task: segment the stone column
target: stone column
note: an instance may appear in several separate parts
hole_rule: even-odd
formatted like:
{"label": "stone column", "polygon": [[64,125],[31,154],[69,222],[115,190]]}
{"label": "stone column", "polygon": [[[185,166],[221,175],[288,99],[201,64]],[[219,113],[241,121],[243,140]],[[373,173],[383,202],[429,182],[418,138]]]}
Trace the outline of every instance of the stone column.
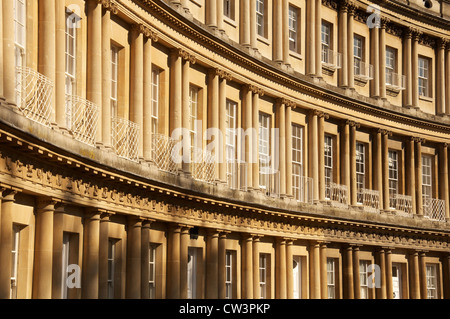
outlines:
{"label": "stone column", "polygon": [[252,245],[253,250],[252,254],[253,262],[253,267],[252,271],[253,277],[253,299],[257,300],[261,298],[260,291],[260,284],[259,286],[260,278],[259,270],[260,262],[260,236],[256,235],[253,235],[253,247]]}
{"label": "stone column", "polygon": [[286,277],[287,299],[293,299],[294,295],[294,290],[293,263],[293,250],[292,252],[293,244],[293,240],[287,238],[286,243]]}
{"label": "stone column", "polygon": [[316,50],[315,41],[316,37],[315,36],[316,25],[315,23],[316,15],[315,10],[316,12],[316,0],[312,0],[307,2],[306,15],[306,19],[307,19],[306,23],[307,27],[306,34],[306,43],[310,45],[306,46],[307,50],[306,55],[306,73],[310,75],[316,75],[316,63],[315,61],[316,57],[315,48]]}
{"label": "stone column", "polygon": [[404,59],[404,63],[403,70],[405,71],[406,79],[406,88],[404,91],[404,97],[403,102],[406,107],[412,107],[413,105],[412,93],[413,87],[412,62],[412,30],[409,28],[405,28],[404,32],[403,45]]}
{"label": "stone column", "polygon": [[[253,138],[252,134],[247,134],[242,140],[243,145],[241,145],[243,154],[242,158],[248,166],[247,173],[247,183],[248,189],[259,189],[259,183],[253,186],[253,168],[254,162],[252,157],[253,153],[252,151],[255,146],[257,149],[257,142],[253,143]],[[249,85],[244,86],[243,95],[243,101],[242,122],[244,130],[248,133],[253,127],[252,122],[252,112],[253,94],[251,89]]]}
{"label": "stone column", "polygon": [[286,111],[284,102],[282,99],[278,99],[276,103],[276,118],[277,126],[279,130],[279,161],[280,183],[280,196],[283,197],[286,195],[286,158],[282,155],[286,154]]}
{"label": "stone column", "polygon": [[322,59],[321,36],[322,14],[322,1],[320,0],[313,0],[316,2],[315,5],[315,28],[314,41],[313,43],[315,47],[315,61],[316,65],[315,69],[315,73],[318,78],[322,77]]}
{"label": "stone column", "polygon": [[348,87],[348,63],[349,59],[348,56],[352,51],[348,52],[348,41],[351,41],[347,38],[348,36],[348,16],[347,18],[348,5],[347,1],[339,1],[339,26],[338,30],[339,36],[338,35],[339,46],[339,50],[342,54],[342,65],[339,71],[339,85],[342,87]]}
{"label": "stone column", "polygon": [[[112,34],[111,25],[111,11],[107,9],[104,13],[102,19],[102,35],[101,39],[102,53],[102,61],[101,65],[102,71],[102,106],[101,121],[102,123],[100,133],[101,131],[103,147],[108,148],[112,148],[112,129],[111,122],[112,118],[111,105],[111,76],[112,72],[111,59],[111,32]],[[62,42],[58,42],[60,46]],[[64,47],[64,41],[62,41],[63,45]]]}
{"label": "stone column", "polygon": [[382,160],[382,135],[381,130],[375,130],[373,139],[374,141],[373,146],[374,150],[373,155],[373,170],[374,174],[373,179],[373,186],[375,190],[379,191],[380,197],[379,201],[380,205],[380,209],[384,209],[383,194],[383,182],[382,175],[383,177]]}
{"label": "stone column", "polygon": [[[379,43],[379,82],[380,98],[385,99],[386,99],[386,26],[389,21],[385,18],[383,18],[382,17],[380,26]],[[376,64],[375,67],[376,69]]]}
{"label": "stone column", "polygon": [[[217,7],[218,5],[217,0],[208,0],[210,1],[206,2],[206,24],[210,27],[214,28],[215,30],[217,27]],[[221,5],[223,4],[219,4],[219,6]]]}
{"label": "stone column", "polygon": [[320,243],[318,242],[312,242],[310,245],[311,261],[312,263],[310,279],[311,277],[311,299],[320,299],[321,297],[321,287],[320,260]]}
{"label": "stone column", "polygon": [[252,163],[253,174],[252,172],[253,184],[253,189],[259,189],[260,182],[259,177],[259,152],[258,148],[259,142],[259,106],[260,96],[263,96],[264,94],[263,90],[259,88],[253,87],[253,91],[252,112],[252,122],[253,126],[252,126],[254,134],[252,141],[251,147],[253,164]]}
{"label": "stone column", "polygon": [[392,273],[392,251],[389,247],[385,249],[386,263],[386,267],[385,269],[381,269],[382,272],[386,271],[386,283],[387,299],[393,299],[393,292]]}
{"label": "stone column", "polygon": [[420,299],[420,282],[419,261],[419,255],[417,251],[415,251],[410,254],[410,258],[409,262],[411,266],[410,272],[409,270],[410,275],[411,289],[411,299]]}
{"label": "stone column", "polygon": [[[63,128],[67,127],[65,118],[66,114],[65,105],[65,69],[66,65],[65,50],[66,32],[65,34],[66,26],[66,14],[65,3],[62,1],[55,1],[55,28],[56,26],[55,35],[55,81],[54,85],[55,97],[55,121],[58,127]],[[100,133],[103,124],[97,128]],[[102,141],[102,137],[99,138],[96,141]]]}
{"label": "stone column", "polygon": [[[209,123],[207,127],[210,128],[219,129],[219,80],[220,82],[219,73],[220,71],[217,69],[210,69],[209,74],[209,84],[208,88],[209,94],[209,100],[208,121]],[[213,135],[210,140],[210,144],[214,145],[213,152],[212,152],[215,157],[216,164],[215,167],[215,179],[219,181],[219,167],[218,167],[220,151],[219,148],[221,142],[218,135]]]}
{"label": "stone column", "polygon": [[419,270],[420,276],[419,274],[420,280],[420,291],[421,299],[427,299],[427,284],[426,271],[426,267],[425,256],[426,258],[425,251],[424,253],[423,251],[419,253]]}
{"label": "stone column", "polygon": [[418,80],[418,41],[421,35],[421,32],[415,31],[413,32],[412,43],[412,73],[411,71],[412,77],[412,106],[417,108],[419,104]]}
{"label": "stone column", "polygon": [[393,133],[385,130],[382,130],[382,178],[383,182],[382,186],[383,192],[383,209],[388,210],[390,206],[389,181],[389,158],[388,149],[389,151],[388,142],[389,138],[392,134]]}
{"label": "stone column", "polygon": [[309,117],[309,121],[308,125],[309,129],[309,164],[310,162],[309,169],[310,175],[313,179],[313,198],[314,202],[319,202],[319,165],[314,165],[319,162],[319,154],[318,131],[318,112],[314,111],[311,111]]}
{"label": "stone column", "polygon": [[242,248],[242,295],[243,299],[253,299],[253,241],[253,237],[250,235],[245,235],[242,240],[243,243]]}
{"label": "stone column", "polygon": [[130,120],[138,125],[139,132],[138,137],[138,155],[139,159],[143,159],[143,114],[144,116],[143,109],[144,103],[143,99],[144,95],[143,87],[144,73],[143,75],[144,58],[143,54],[144,38],[143,34],[144,30],[143,25],[132,25],[130,37],[131,39],[130,68]]}
{"label": "stone column", "polygon": [[349,5],[348,9],[348,13],[347,38],[348,36],[347,43],[347,55],[348,61],[347,59],[348,75],[348,88],[353,89],[354,89],[355,84],[354,83],[354,57],[353,53],[354,39],[354,30],[353,32],[354,19],[355,9],[353,5]]}
{"label": "stone column", "polygon": [[320,272],[321,292],[321,299],[328,299],[328,295],[327,274],[327,243],[320,243]]}
{"label": "stone column", "polygon": [[371,52],[370,56],[371,58],[371,62],[373,66],[373,80],[371,84],[371,96],[377,98],[380,96],[380,45],[379,28],[375,27],[370,30],[371,38],[370,36],[371,44]]}
{"label": "stone column", "polygon": [[440,198],[445,201],[445,216],[447,220],[450,220],[450,205],[449,200],[450,202],[449,188],[448,155],[449,143],[444,143],[440,145],[439,156],[439,188]]}
{"label": "stone column", "polygon": [[436,81],[436,114],[445,114],[446,112],[445,108],[446,104],[446,97],[445,92],[446,88],[445,75],[445,48],[447,44],[447,40],[445,38],[441,38],[438,42],[437,49],[437,66],[436,70],[437,74]]}
{"label": "stone column", "polygon": [[[95,0],[88,0],[87,3],[87,77],[87,82],[86,99],[93,103],[99,108],[99,114],[102,114],[102,4]],[[99,121],[97,132],[95,137],[97,144],[101,144],[102,134],[102,129],[101,127],[102,121]],[[133,70],[130,76],[133,82]],[[133,57],[130,62],[133,64]]]}
{"label": "stone column", "polygon": [[446,48],[445,53],[446,59],[445,57],[446,62],[445,77],[445,90],[446,102],[445,113],[450,116],[450,42],[448,42]]}
{"label": "stone column", "polygon": [[324,158],[325,154],[324,149],[325,128],[324,127],[326,117],[328,120],[328,115],[323,113],[318,115],[318,170],[319,174],[318,178],[319,190],[319,200],[324,202],[325,198],[325,191],[326,187],[325,182],[325,169]]}
{"label": "stone column", "polygon": [[424,213],[423,208],[423,201],[422,186],[423,182],[422,169],[422,144],[425,140],[421,138],[417,138],[415,139],[416,151],[415,149],[416,155],[416,177],[416,191],[415,189],[416,197],[416,213],[419,217],[423,217]]}
{"label": "stone column", "polygon": [[415,173],[415,141],[414,143],[415,138],[411,137],[406,142],[407,146],[406,149],[407,153],[406,160],[406,186],[407,184],[406,190],[406,194],[412,197],[412,210],[415,215],[416,213],[416,189],[415,184],[416,186]]}
{"label": "stone column", "polygon": [[[33,278],[33,299],[52,299],[52,286],[53,242],[53,220],[55,209],[56,201],[51,199],[43,198],[39,198],[37,203],[36,224],[35,247],[35,254]],[[58,295],[53,297],[58,298]]]}
{"label": "stone column", "polygon": [[109,234],[109,228],[110,218],[112,214],[107,212],[103,212],[101,216],[100,224],[100,228],[99,253],[99,293],[98,295],[99,299],[108,299],[108,256]]}
{"label": "stone column", "polygon": [[289,0],[282,0],[282,26],[283,48],[283,61],[286,65],[290,66],[290,56],[289,37],[289,24],[288,20],[289,16]]}
{"label": "stone column", "polygon": [[0,299],[10,299],[11,283],[11,271],[12,257],[11,250],[12,252],[13,228],[13,223],[12,219],[14,212],[14,204],[17,191],[11,190],[3,190],[3,195],[0,191],[1,206],[0,211],[0,258],[2,265],[0,268]]}
{"label": "stone column", "polygon": [[250,16],[251,14],[250,1],[244,1],[242,5],[241,17],[242,21],[242,27],[240,37],[240,42],[243,46],[248,47],[250,47],[251,43],[251,35],[250,37],[251,29],[251,21]]}
{"label": "stone column", "polygon": [[127,244],[126,286],[126,299],[140,299],[141,287],[141,239],[142,219],[137,217],[128,217]]}
{"label": "stone column", "polygon": [[[226,248],[227,232],[222,231],[219,233],[218,250],[218,298],[221,299],[225,299],[226,295],[226,287],[225,283],[226,279],[226,271],[225,267],[226,263]],[[237,296],[232,296],[235,297]]]}
{"label": "stone column", "polygon": [[187,275],[188,253],[188,246],[190,238],[190,227],[184,225],[181,229],[180,241],[179,252],[180,268],[179,266],[180,280],[180,299],[187,299],[188,295],[187,288],[187,283],[188,279]]}
{"label": "stone column", "polygon": [[207,235],[206,252],[206,299],[218,299],[218,291],[219,287],[218,283],[219,271],[218,257],[219,233],[215,230],[209,230]]}
{"label": "stone column", "polygon": [[249,0],[250,4],[250,44],[251,48],[256,49],[257,47],[257,32],[256,13],[256,0]]}
{"label": "stone column", "polygon": [[276,276],[275,280],[276,284],[276,299],[287,299],[286,274],[286,243],[285,239],[280,238],[276,238],[276,249],[275,253],[276,261]]}
{"label": "stone column", "polygon": [[167,278],[167,299],[179,299],[183,297],[180,294],[180,237],[181,227],[177,225],[170,225],[168,232],[168,243]]}
{"label": "stone column", "polygon": [[[172,49],[170,57],[170,88],[171,88],[169,113],[170,111],[169,120],[169,137],[173,134],[175,130],[182,128],[182,116],[183,118],[182,109],[182,59],[179,49]],[[181,169],[186,169],[179,163],[178,168]],[[183,142],[183,148],[186,146]]]}
{"label": "stone column", "polygon": [[382,247],[378,252],[378,261],[381,271],[381,277],[380,279],[381,287],[380,289],[376,289],[377,294],[377,299],[386,299],[386,271],[385,273],[386,265],[385,251]]}
{"label": "stone column", "polygon": [[[182,122],[180,127],[184,128],[183,133],[183,156],[185,159],[190,158],[191,162],[195,162],[195,158],[191,158],[191,143],[189,131],[191,123],[190,122],[190,69],[191,65],[195,64],[193,57],[186,52],[181,52],[184,61],[182,64],[182,83],[181,102]],[[185,174],[191,174],[191,168],[189,162],[184,160],[182,164],[182,169]]]}
{"label": "stone column", "polygon": [[99,261],[100,229],[100,212],[96,210],[89,210],[86,212],[85,221],[85,239],[83,264],[84,262],[83,271],[83,284],[82,289],[83,299],[99,299]]}
{"label": "stone column", "polygon": [[223,1],[218,0],[216,8],[217,8],[216,12],[217,18],[217,28],[219,31],[223,33],[224,31],[224,10]]}
{"label": "stone column", "polygon": [[360,273],[360,267],[359,262],[360,264],[359,251],[359,246],[355,245],[353,248],[353,269],[354,289],[354,298],[357,299],[361,299],[361,292]]}
{"label": "stone column", "polygon": [[[293,173],[292,164],[292,107],[295,107],[294,103],[286,103],[286,129],[285,127],[286,150],[285,155],[286,153],[286,195],[289,197],[293,197],[292,180],[292,171]],[[281,162],[284,159],[280,158]]]}
{"label": "stone column", "polygon": [[273,9],[274,13],[273,34],[273,61],[280,63],[284,62],[283,61],[283,30],[285,21],[283,19],[283,0],[274,0]]}
{"label": "stone column", "polygon": [[345,248],[345,263],[343,268],[344,276],[343,275],[344,283],[344,298],[347,299],[354,299],[354,290],[353,269],[353,255],[352,257],[353,247],[349,246]]}

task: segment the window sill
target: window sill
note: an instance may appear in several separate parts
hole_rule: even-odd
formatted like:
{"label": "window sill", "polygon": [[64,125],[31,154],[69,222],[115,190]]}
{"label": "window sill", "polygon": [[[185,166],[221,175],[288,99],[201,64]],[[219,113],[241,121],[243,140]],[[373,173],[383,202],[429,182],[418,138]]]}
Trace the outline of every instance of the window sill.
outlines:
{"label": "window sill", "polygon": [[432,97],[423,96],[419,96],[419,100],[421,100],[432,103],[434,100]]}
{"label": "window sill", "polygon": [[262,36],[258,35],[257,36],[257,40],[267,45],[268,47],[270,44],[269,39],[266,38]]}
{"label": "window sill", "polygon": [[301,60],[303,60],[303,56],[301,54],[294,51],[289,51],[289,55],[294,58]]}
{"label": "window sill", "polygon": [[236,21],[228,17],[224,16],[223,21],[229,25],[235,28],[237,28],[237,24]]}

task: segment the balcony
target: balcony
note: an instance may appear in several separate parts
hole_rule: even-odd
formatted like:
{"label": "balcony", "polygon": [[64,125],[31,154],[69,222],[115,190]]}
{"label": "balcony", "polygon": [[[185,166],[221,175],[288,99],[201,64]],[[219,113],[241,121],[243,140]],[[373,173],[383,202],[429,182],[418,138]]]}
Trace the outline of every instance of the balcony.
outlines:
{"label": "balcony", "polygon": [[26,118],[46,126],[50,126],[52,110],[52,100],[53,88],[54,86],[51,80],[38,72],[32,69],[24,67],[16,67],[16,85],[15,89],[16,95],[16,101],[18,109],[23,113]]}
{"label": "balcony", "polygon": [[91,102],[81,97],[70,95],[66,95],[66,112],[68,128],[72,133],[75,139],[86,144],[93,146],[95,145],[95,139],[97,131],[99,118],[99,108]]}
{"label": "balcony", "polygon": [[424,217],[434,221],[444,222],[446,221],[445,214],[445,201],[443,200],[431,198],[427,196],[423,196],[423,207]]}
{"label": "balcony", "polygon": [[336,69],[340,69],[342,65],[342,54],[329,49],[322,49],[322,65],[324,69],[333,74]]}
{"label": "balcony", "polygon": [[152,134],[152,160],[155,165],[159,170],[167,172],[173,174],[177,174],[178,169],[178,165],[173,159],[173,151],[175,146],[177,142],[171,138],[167,136],[160,134]]}
{"label": "balcony", "polygon": [[357,195],[357,202],[362,205],[363,209],[365,212],[376,213],[380,213],[380,193],[378,190],[360,189],[359,188]]}
{"label": "balcony", "polygon": [[405,90],[406,88],[406,76],[392,72],[386,72],[386,89],[398,94],[401,90]]}
{"label": "balcony", "polygon": [[198,148],[193,148],[193,160],[191,164],[191,171],[193,179],[207,183],[211,184],[215,183],[216,179],[216,163],[215,156],[209,151]]}
{"label": "balcony", "polygon": [[373,65],[370,64],[357,59],[355,59],[354,62],[354,76],[355,80],[365,85],[368,81],[373,79]]}
{"label": "balcony", "polygon": [[348,207],[348,187],[345,185],[341,185],[334,183],[330,183],[330,184],[326,186],[326,197],[331,201],[330,204],[334,207],[347,209]]}
{"label": "balcony", "polygon": [[248,163],[240,163],[236,161],[228,161],[227,164],[227,183],[230,189],[236,190],[247,191],[248,189],[247,177],[248,175]]}
{"label": "balcony", "polygon": [[408,195],[396,194],[391,194],[390,199],[390,206],[391,208],[396,210],[397,215],[408,217],[412,218],[413,216],[412,197]]}
{"label": "balcony", "polygon": [[132,161],[139,162],[139,153],[138,149],[139,141],[139,128],[137,124],[125,119],[119,118],[112,118],[112,141],[113,147],[115,151],[118,156]]}
{"label": "balcony", "polygon": [[294,176],[293,186],[294,192],[294,197],[298,202],[312,204],[313,202],[313,179],[308,177],[302,176]]}

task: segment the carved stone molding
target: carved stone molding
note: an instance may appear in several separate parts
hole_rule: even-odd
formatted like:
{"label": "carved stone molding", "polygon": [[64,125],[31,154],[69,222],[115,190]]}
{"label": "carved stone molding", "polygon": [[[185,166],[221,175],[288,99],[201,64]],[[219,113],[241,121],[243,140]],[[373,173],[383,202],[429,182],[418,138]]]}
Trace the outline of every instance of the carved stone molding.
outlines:
{"label": "carved stone molding", "polygon": [[103,7],[104,8],[112,13],[116,15],[118,12],[118,8],[115,2],[116,1],[110,0],[98,0],[98,3],[101,3]]}
{"label": "carved stone molding", "polygon": [[246,84],[247,89],[253,93],[255,94],[259,94],[261,97],[265,95],[265,91],[261,88],[257,86],[252,84],[248,84],[247,86]]}
{"label": "carved stone molding", "polygon": [[188,61],[192,64],[196,64],[196,60],[197,61],[195,56],[189,53],[189,52],[182,48],[178,48],[180,49],[176,49],[177,54],[183,59],[183,60]]}
{"label": "carved stone molding", "polygon": [[215,70],[215,74],[219,76],[220,78],[228,81],[232,81],[233,77],[232,77],[231,73],[228,72],[222,69],[216,68]]}

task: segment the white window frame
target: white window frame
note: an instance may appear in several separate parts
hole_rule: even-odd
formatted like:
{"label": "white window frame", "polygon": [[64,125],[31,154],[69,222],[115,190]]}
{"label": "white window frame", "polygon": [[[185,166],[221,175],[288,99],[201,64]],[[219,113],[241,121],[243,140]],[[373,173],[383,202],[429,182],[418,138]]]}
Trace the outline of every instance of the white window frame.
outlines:
{"label": "white window frame", "polygon": [[235,19],[235,0],[223,0],[223,12],[224,16],[234,21]]}
{"label": "white window frame", "polygon": [[324,140],[324,157],[325,175],[326,199],[330,199],[331,197],[330,190],[331,192],[331,183],[333,183],[333,159],[334,161],[333,154],[333,136],[329,135],[325,135]]}
{"label": "white window frame", "polygon": [[226,288],[225,289],[226,293],[225,295],[225,299],[232,299],[233,297],[233,252],[231,251],[226,251],[225,266],[225,284]]}
{"label": "white window frame", "polygon": [[429,155],[421,155],[422,157],[422,195],[424,199],[423,203],[424,203],[424,208],[427,203],[425,199],[429,199],[433,198],[433,171],[432,173],[433,167],[433,157]]}
{"label": "white window frame", "polygon": [[118,113],[118,75],[119,67],[118,69],[119,59],[119,48],[116,46],[111,46],[111,117],[113,118],[117,117]]}
{"label": "white window frame", "polygon": [[392,74],[397,72],[396,71],[396,58],[397,52],[394,48],[386,46],[386,84],[388,85],[392,85]]}
{"label": "white window frame", "polygon": [[152,244],[149,244],[149,262],[148,266],[149,284],[149,299],[156,299],[156,254],[157,246]]}
{"label": "white window frame", "polygon": [[264,37],[266,37],[266,25],[265,27],[266,20],[265,22],[266,17],[265,10],[266,5],[265,0],[256,0],[256,29],[258,35]]}
{"label": "white window frame", "polygon": [[160,76],[161,70],[153,66],[152,71],[152,95],[151,100],[152,98],[151,121],[151,126],[152,134],[157,134],[158,132],[159,119],[160,105]]}
{"label": "white window frame", "polygon": [[388,150],[388,162],[389,178],[388,182],[389,184],[390,206],[391,210],[396,208],[395,201],[393,200],[398,193],[399,189],[398,190],[399,184],[399,178],[398,151],[392,150]]}
{"label": "white window frame", "polygon": [[270,154],[271,150],[270,139],[270,130],[271,116],[265,113],[260,112],[259,115],[259,165],[260,185],[260,189],[268,190],[269,185],[264,184],[268,181],[267,176],[270,171]]}
{"label": "white window frame", "polygon": [[[76,95],[76,87],[77,81],[76,77],[77,61],[77,54],[76,56],[77,48],[77,29],[74,25],[70,23],[66,23],[65,26],[65,91],[66,97]],[[72,130],[72,117],[73,112],[72,108],[71,99],[66,99],[66,125],[67,129]],[[66,22],[73,17],[73,13],[66,12]],[[70,50],[71,47],[73,51]]]}
{"label": "white window frame", "polygon": [[299,43],[300,45],[299,36],[299,25],[300,9],[290,4],[289,5],[289,16],[288,20],[289,32],[289,50],[298,53],[300,50]]}
{"label": "white window frame", "polygon": [[268,272],[267,261],[268,255],[266,254],[260,254],[259,259],[259,279],[260,295],[260,299],[267,299],[267,270]]}
{"label": "white window frame", "polygon": [[25,66],[26,40],[26,0],[13,0],[14,22],[14,32],[15,54],[15,66],[20,67]]}
{"label": "white window frame", "polygon": [[358,35],[354,35],[353,44],[354,65],[354,74],[356,75],[360,75],[362,74],[361,69],[361,62],[364,62],[364,38]]}
{"label": "white window frame", "polygon": [[292,185],[294,197],[299,201],[302,197],[300,192],[303,187],[302,183],[303,171],[303,135],[304,130],[303,126],[298,125],[296,124],[292,124],[292,180],[293,178]]}
{"label": "white window frame", "polygon": [[117,241],[113,239],[110,238],[108,241],[108,275],[107,279],[108,289],[108,299],[114,299],[115,295],[114,293],[115,287],[115,271],[116,251],[116,247]]}
{"label": "white window frame", "polygon": [[438,283],[437,278],[437,270],[438,268],[436,264],[426,264],[426,273],[427,293],[427,299],[437,299],[438,297],[438,291],[437,287]]}
{"label": "white window frame", "polygon": [[197,129],[196,124],[197,126],[198,108],[198,102],[199,88],[195,86],[191,85],[189,91],[189,129],[191,145],[190,144],[191,150],[191,163],[195,161],[196,159],[194,158],[195,152],[194,148],[195,148],[196,141],[197,137]]}
{"label": "white window frame", "polygon": [[237,118],[237,103],[233,101],[227,99],[226,104],[226,150],[227,172],[227,182],[230,188],[234,189],[238,189],[237,180],[238,182],[237,165],[237,142],[236,138]]}
{"label": "white window frame", "polygon": [[336,263],[334,258],[327,258],[327,295],[328,299],[336,299],[336,275],[335,271],[336,267]]}
{"label": "white window frame", "polygon": [[19,260],[20,235],[20,227],[17,225],[13,225],[13,233],[12,248],[11,252],[12,256],[11,273],[11,282],[10,295],[10,299],[17,299],[18,276]]}
{"label": "white window frame", "polygon": [[368,299],[369,297],[369,284],[368,282],[370,274],[369,275],[368,269],[370,262],[366,260],[360,260],[359,262],[359,266],[360,286],[360,299]]}
{"label": "white window frame", "polygon": [[431,92],[430,87],[430,67],[431,63],[429,58],[419,56],[418,61],[418,88],[419,96],[429,97]]}
{"label": "white window frame", "polygon": [[[366,170],[365,166],[366,154],[366,145],[363,143],[357,142],[356,145],[356,179],[357,191],[358,195],[365,187],[366,179]],[[358,201],[356,202],[359,204],[363,204],[363,200],[362,196],[357,196]]]}
{"label": "white window frame", "polygon": [[326,21],[322,20],[321,25],[321,46],[322,52],[321,56],[322,62],[327,63],[329,63],[329,56],[328,58],[329,51],[332,47],[332,24]]}

